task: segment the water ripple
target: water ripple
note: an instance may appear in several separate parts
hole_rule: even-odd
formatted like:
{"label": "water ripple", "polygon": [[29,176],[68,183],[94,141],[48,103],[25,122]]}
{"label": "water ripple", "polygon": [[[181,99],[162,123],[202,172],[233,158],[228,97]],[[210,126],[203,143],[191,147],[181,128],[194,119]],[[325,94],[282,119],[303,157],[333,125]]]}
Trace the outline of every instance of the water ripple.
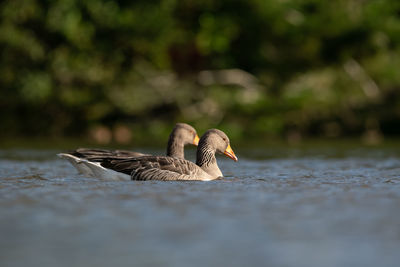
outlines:
{"label": "water ripple", "polygon": [[238,163],[218,158],[220,166],[227,177],[209,182],[191,182],[132,181],[128,182],[104,181],[81,176],[66,162],[56,158],[53,151],[0,151],[0,252],[1,266],[108,266],[112,265],[183,266],[235,266],[252,265],[293,266],[396,266],[400,260],[398,249],[400,245],[400,160],[394,153],[355,151],[341,151],[336,158],[332,153],[324,156],[323,151],[314,151],[309,155],[305,155],[300,151],[293,153],[275,151],[279,157],[257,151],[247,151]]}

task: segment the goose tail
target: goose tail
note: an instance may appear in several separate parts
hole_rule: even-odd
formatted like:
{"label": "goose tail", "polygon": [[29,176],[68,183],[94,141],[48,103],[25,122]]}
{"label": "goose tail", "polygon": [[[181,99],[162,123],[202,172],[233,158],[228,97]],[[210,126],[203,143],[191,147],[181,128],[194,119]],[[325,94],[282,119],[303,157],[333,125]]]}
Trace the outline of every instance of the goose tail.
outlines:
{"label": "goose tail", "polygon": [[60,153],[56,155],[59,157],[68,160],[78,171],[80,173],[86,176],[94,177],[94,174],[90,168],[84,163],[88,161],[86,160],[67,153]]}
{"label": "goose tail", "polygon": [[105,180],[115,181],[116,180],[130,180],[131,178],[129,175],[122,173],[117,172],[110,169],[105,168],[101,166],[100,162],[92,162],[75,156],[67,153],[60,153],[56,155],[64,159],[68,160],[80,173],[86,176],[98,178]]}

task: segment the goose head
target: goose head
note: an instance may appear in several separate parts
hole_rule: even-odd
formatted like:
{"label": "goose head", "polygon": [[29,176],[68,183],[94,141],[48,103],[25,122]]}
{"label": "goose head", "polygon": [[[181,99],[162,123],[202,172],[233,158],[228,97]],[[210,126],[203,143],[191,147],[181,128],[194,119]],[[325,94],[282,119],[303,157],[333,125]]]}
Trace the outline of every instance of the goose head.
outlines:
{"label": "goose head", "polygon": [[170,138],[174,138],[177,140],[181,140],[183,145],[186,145],[191,144],[197,146],[199,142],[199,138],[196,131],[193,127],[188,124],[184,123],[176,123],[176,124],[171,134]]}
{"label": "goose head", "polygon": [[224,154],[230,158],[235,161],[239,161],[235,154],[230,145],[230,141],[228,137],[223,131],[216,129],[210,129],[204,134],[200,140],[199,145],[206,144],[217,153]]}

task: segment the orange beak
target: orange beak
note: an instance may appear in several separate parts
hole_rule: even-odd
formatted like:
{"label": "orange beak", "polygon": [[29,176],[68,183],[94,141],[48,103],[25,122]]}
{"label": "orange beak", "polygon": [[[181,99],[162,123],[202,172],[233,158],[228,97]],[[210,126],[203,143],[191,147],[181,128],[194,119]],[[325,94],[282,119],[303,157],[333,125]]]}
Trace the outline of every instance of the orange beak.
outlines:
{"label": "orange beak", "polygon": [[198,146],[199,140],[199,138],[197,134],[196,135],[193,141],[193,145]]}
{"label": "orange beak", "polygon": [[238,161],[238,159],[230,146],[229,144],[228,146],[224,152],[224,154],[230,158],[235,161]]}

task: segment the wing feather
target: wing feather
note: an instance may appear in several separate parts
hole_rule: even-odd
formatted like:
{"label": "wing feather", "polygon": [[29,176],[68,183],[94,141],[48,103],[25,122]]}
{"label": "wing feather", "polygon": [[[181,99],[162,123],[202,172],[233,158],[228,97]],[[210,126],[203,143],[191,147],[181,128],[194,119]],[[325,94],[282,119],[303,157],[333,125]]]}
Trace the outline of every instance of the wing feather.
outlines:
{"label": "wing feather", "polygon": [[144,156],[144,157],[124,159],[114,158],[110,158],[104,159],[101,163],[102,166],[113,170],[131,175],[132,180],[198,180],[202,178],[198,176],[204,173],[197,165],[189,161],[182,159],[172,157],[158,156]]}
{"label": "wing feather", "polygon": [[86,159],[90,161],[94,161],[101,162],[103,158],[107,158],[111,157],[118,158],[137,157],[146,156],[149,154],[144,154],[142,153],[124,150],[115,150],[95,149],[80,148],[70,153],[72,155],[73,155],[77,157]]}

